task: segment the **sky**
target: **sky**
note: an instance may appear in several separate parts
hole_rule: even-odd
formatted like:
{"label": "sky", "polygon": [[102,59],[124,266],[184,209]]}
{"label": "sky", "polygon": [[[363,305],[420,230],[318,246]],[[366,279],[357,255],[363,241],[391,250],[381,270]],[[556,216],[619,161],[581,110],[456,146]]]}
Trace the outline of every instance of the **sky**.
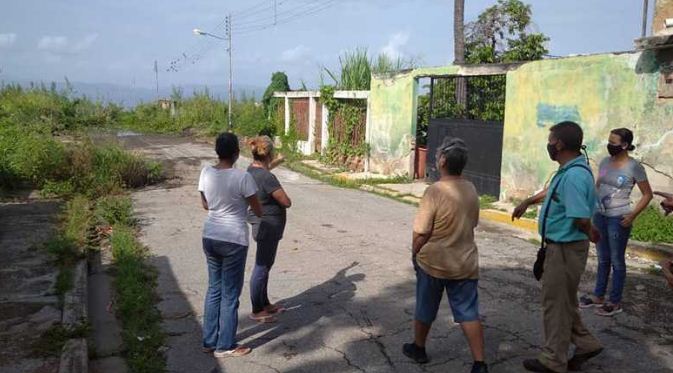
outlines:
{"label": "sky", "polygon": [[[358,47],[366,47],[371,55],[382,53],[414,59],[424,66],[446,65],[453,61],[453,0],[276,0],[277,18],[274,26],[273,0],[234,1],[230,0],[4,0],[0,16],[0,80],[62,81],[65,76],[73,82],[110,83],[124,86],[151,88],[155,86],[154,60],[158,62],[160,87],[192,84],[225,85],[228,78],[228,59],[225,42],[192,33],[197,27],[221,36],[225,36],[224,17],[232,12],[233,36],[233,66],[235,86],[266,87],[274,70],[287,72],[292,87],[299,87],[303,81],[309,87],[319,86],[322,66],[335,69],[340,54]],[[642,0],[523,0],[532,5],[534,29],[550,37],[548,48],[554,56],[633,50],[633,39],[641,34]],[[470,21],[496,0],[466,0],[465,20]],[[173,60],[177,71],[168,71]]]}

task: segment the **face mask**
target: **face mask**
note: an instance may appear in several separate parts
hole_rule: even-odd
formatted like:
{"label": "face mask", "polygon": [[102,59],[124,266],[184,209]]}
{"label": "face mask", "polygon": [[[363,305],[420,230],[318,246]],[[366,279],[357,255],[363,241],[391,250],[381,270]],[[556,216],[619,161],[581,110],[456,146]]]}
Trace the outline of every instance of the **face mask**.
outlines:
{"label": "face mask", "polygon": [[558,153],[560,152],[556,147],[557,143],[553,143],[555,144],[547,144],[547,149],[549,156],[552,161],[556,161],[557,159]]}
{"label": "face mask", "polygon": [[624,150],[621,145],[617,145],[609,144],[607,146],[608,153],[612,156],[615,156],[619,154]]}

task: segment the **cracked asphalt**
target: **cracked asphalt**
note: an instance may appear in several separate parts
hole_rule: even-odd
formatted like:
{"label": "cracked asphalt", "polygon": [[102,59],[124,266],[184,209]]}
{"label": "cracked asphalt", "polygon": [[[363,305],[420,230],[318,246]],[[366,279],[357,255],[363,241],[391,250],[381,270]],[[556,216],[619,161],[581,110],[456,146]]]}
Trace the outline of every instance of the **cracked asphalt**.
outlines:
{"label": "cracked asphalt", "polygon": [[[424,366],[414,364],[401,354],[401,345],[412,338],[411,322],[413,318],[415,278],[410,261],[409,243],[415,207],[361,191],[335,188],[282,168],[274,171],[293,200],[293,207],[289,210],[287,230],[271,274],[270,297],[289,309],[273,324],[257,324],[247,318],[251,309],[247,282],[254,259],[254,243],[249,252],[245,286],[240,305],[239,341],[254,348],[252,354],[242,358],[217,359],[201,352],[201,326],[204,295],[207,283],[206,263],[201,248],[201,228],[205,213],[200,207],[196,186],[201,167],[214,161],[212,146],[169,137],[128,136],[120,139],[125,145],[164,162],[172,178],[162,185],[133,193],[135,208],[141,222],[141,241],[151,249],[151,262],[158,270],[158,289],[164,329],[168,335],[166,356],[170,372],[468,372],[471,365],[471,358],[459,326],[453,323],[446,299],[431,333],[427,347],[431,362]],[[537,354],[542,341],[539,285],[530,273],[536,250],[535,245],[517,237],[517,232],[506,227],[482,222],[477,233],[481,267],[480,302],[484,322],[488,362],[492,372],[520,372],[522,359]],[[625,293],[625,312],[613,318],[601,318],[583,310],[584,321],[607,347],[603,354],[585,365],[585,372],[673,372],[673,293],[658,276],[632,270],[628,275]],[[592,256],[582,283],[582,291],[590,290],[594,280],[596,262]]]}

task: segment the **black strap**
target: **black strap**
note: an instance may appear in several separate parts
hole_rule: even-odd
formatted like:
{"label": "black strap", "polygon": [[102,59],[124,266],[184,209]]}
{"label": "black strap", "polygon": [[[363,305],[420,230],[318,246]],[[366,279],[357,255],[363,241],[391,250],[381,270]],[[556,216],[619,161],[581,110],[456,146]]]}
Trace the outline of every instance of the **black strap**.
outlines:
{"label": "black strap", "polygon": [[[546,206],[543,216],[542,223],[542,228],[541,237],[542,235],[541,247],[544,248],[546,239],[546,227],[547,219],[550,208],[553,201],[553,197],[561,181],[560,179],[551,189],[551,194],[548,195],[549,201]],[[550,183],[553,184],[556,177],[562,176],[566,172],[572,168],[578,167],[587,170],[593,179],[593,174],[591,170],[587,165],[581,164],[573,164],[566,168],[561,173],[557,173]]]}

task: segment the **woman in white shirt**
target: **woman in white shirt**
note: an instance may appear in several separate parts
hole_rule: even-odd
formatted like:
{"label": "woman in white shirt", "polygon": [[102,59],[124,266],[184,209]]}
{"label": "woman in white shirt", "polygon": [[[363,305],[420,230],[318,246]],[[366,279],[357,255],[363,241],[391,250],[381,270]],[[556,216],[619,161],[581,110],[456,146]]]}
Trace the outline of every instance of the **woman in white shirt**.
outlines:
{"label": "woman in white shirt", "polygon": [[204,352],[213,352],[215,357],[243,356],[251,352],[250,348],[236,344],[239,298],[244,280],[244,274],[248,248],[248,226],[246,221],[248,206],[256,216],[262,216],[262,210],[256,195],[257,187],[253,178],[245,171],[233,167],[239,156],[239,140],[233,133],[221,133],[216,140],[216,152],[220,161],[215,165],[202,168],[198,186],[203,207],[209,214],[203,226],[203,249],[207,259],[209,282],[205,303],[203,326],[203,344]]}

